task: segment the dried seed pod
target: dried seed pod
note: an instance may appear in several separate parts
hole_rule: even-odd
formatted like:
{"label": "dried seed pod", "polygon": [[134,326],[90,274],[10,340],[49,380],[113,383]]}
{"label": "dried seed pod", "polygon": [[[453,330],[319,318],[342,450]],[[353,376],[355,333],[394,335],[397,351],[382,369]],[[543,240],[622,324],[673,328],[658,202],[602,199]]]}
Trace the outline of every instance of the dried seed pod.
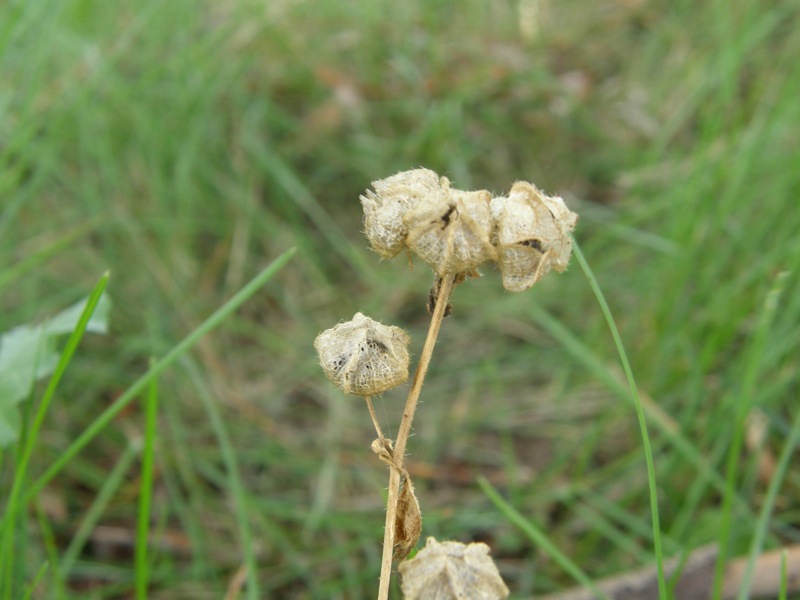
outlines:
{"label": "dried seed pod", "polygon": [[577,215],[569,210],[561,198],[548,196],[528,182],[516,182],[507,197],[492,198],[491,212],[496,224],[495,241],[499,254],[498,265],[502,274],[504,287],[510,291],[517,292],[527,290],[552,268],[559,272],[564,271],[568,264],[572,247],[569,233],[577,222]]}
{"label": "dried seed pod", "polygon": [[403,250],[408,232],[402,218],[405,214],[422,202],[442,197],[444,193],[439,176],[433,171],[423,168],[398,173],[388,178],[372,182],[375,191],[367,190],[366,195],[359,196],[364,212],[364,221],[365,233],[375,251],[385,258],[394,257]]}
{"label": "dried seed pod", "polygon": [[402,577],[402,590],[405,598],[409,600],[461,600],[465,599],[484,600],[496,600],[505,598],[510,594],[489,554],[489,547],[482,543],[472,543],[468,545],[452,541],[438,542],[430,536],[425,547],[412,559],[399,564],[399,571]]}
{"label": "dried seed pod", "polygon": [[493,223],[490,208],[491,194],[486,190],[468,192],[450,188],[447,180],[443,177],[442,181],[445,193],[439,196],[427,197],[423,203],[405,213],[403,220],[408,231],[407,246],[431,266],[439,275],[468,272],[472,273],[480,263],[495,259],[497,254],[491,242]]}
{"label": "dried seed pod", "polygon": [[397,327],[384,325],[357,312],[351,321],[339,324],[319,334],[314,343],[325,375],[344,392],[360,396],[370,396],[379,394],[406,381],[409,374],[409,354],[407,349],[410,339],[406,332]]}
{"label": "dried seed pod", "polygon": [[397,514],[395,524],[395,542],[393,554],[394,559],[404,559],[416,545],[419,539],[422,527],[422,519],[419,504],[410,478],[407,472],[403,469],[403,477],[402,490],[397,502]]}

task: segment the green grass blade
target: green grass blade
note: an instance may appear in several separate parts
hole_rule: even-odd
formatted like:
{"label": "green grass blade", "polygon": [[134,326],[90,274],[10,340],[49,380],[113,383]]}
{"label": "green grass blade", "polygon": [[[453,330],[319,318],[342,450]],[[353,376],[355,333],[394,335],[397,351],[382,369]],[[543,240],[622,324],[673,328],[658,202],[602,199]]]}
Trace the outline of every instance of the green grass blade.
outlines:
{"label": "green grass blade", "polygon": [[[78,321],[67,341],[54,371],[43,394],[30,428],[25,437],[25,443],[18,461],[11,490],[8,497],[5,514],[2,520],[2,550],[0,555],[6,565],[14,564],[14,535],[17,511],[21,492],[27,473],[28,465],[42,425],[56,390],[82,338],[91,317],[108,283],[109,273],[105,273],[98,282],[89,297]],[[6,596],[12,593],[13,582],[7,581]]]}
{"label": "green grass blade", "polygon": [[788,588],[787,558],[787,551],[788,550],[784,549],[781,554],[781,570],[780,579],[779,600],[787,600]]}
{"label": "green grass blade", "polygon": [[752,400],[755,396],[763,356],[780,296],[788,273],[784,271],[779,273],[765,298],[756,330],[748,352],[741,389],[734,408],[735,414],[733,437],[728,452],[726,468],[726,492],[723,498],[722,513],[722,524],[720,528],[719,553],[716,566],[712,599],[719,600],[722,596],[722,590],[729,543],[733,527],[733,498],[735,491],[746,424],[746,420],[752,406]]}
{"label": "green grass blade", "polygon": [[89,220],[74,228],[58,238],[51,244],[39,251],[26,256],[21,260],[10,267],[0,271],[0,291],[16,280],[40,266],[48,259],[65,251],[76,241],[103,223],[105,219],[97,217]]}
{"label": "green grass blade", "polygon": [[48,516],[42,506],[42,502],[35,502],[34,508],[44,548],[47,558],[42,567],[46,567],[53,570],[53,578],[55,582],[55,591],[51,591],[49,595],[55,598],[61,599],[65,598],[65,593],[61,584],[62,580],[58,567],[59,561],[59,547],[53,529],[50,524]]}
{"label": "green grass blade", "polygon": [[363,253],[358,252],[355,246],[318,201],[291,166],[271,148],[248,138],[245,142],[247,149],[251,151],[261,167],[274,178],[275,182],[287,193],[317,227],[319,232],[327,239],[332,250],[350,264],[353,269],[360,274],[373,272],[372,266]]}
{"label": "green grass blade", "polygon": [[[156,432],[158,397],[158,377],[153,377],[150,382],[146,399],[145,416],[145,433],[140,482],[139,507],[135,554],[135,566],[136,596],[137,600],[146,600],[147,596],[149,578],[148,549],[149,525],[151,510],[153,475],[154,448]],[[151,359],[151,369],[154,364]]]}
{"label": "green grass blade", "polygon": [[560,567],[577,581],[588,589],[598,598],[610,600],[607,595],[598,588],[587,574],[575,563],[555,546],[544,533],[506,501],[502,497],[496,489],[484,477],[480,476],[477,481],[483,491],[492,502],[505,516],[510,522],[518,527],[531,541],[536,547],[540,548],[554,560]]}
{"label": "green grass blade", "polygon": [[35,575],[33,580],[27,587],[23,600],[30,600],[33,596],[34,591],[46,573],[49,567],[49,564],[45,562],[40,567]]}
{"label": "green grass blade", "polygon": [[645,414],[633,374],[622,340],[607,302],[597,281],[577,242],[573,240],[574,244],[574,252],[578,261],[588,280],[603,313],[609,327],[621,361],[635,406],[640,428],[647,468],[648,481],[655,554],[658,576],[659,596],[666,600],[668,595],[664,571],[660,523],[655,471],[654,463]]}
{"label": "green grass blade", "polygon": [[193,362],[187,359],[185,365],[190,374],[216,436],[228,477],[228,485],[235,503],[237,523],[247,572],[247,596],[249,600],[257,600],[261,597],[257,574],[257,565],[253,545],[253,538],[250,528],[248,512],[248,501],[242,481],[237,457],[224,421],[215,400],[208,391],[209,387],[200,383],[202,379],[198,368]]}
{"label": "green grass blade", "polygon": [[739,593],[736,600],[746,600],[748,597],[757,559],[762,549],[769,525],[770,518],[781,486],[786,476],[795,449],[800,439],[800,411],[796,416],[790,433],[782,451],[777,467],[771,481],[759,515]]}
{"label": "green grass blade", "polygon": [[[606,367],[581,339],[576,336],[561,323],[540,307],[534,305],[529,309],[531,315],[542,327],[595,376],[625,401],[633,401],[630,392]],[[666,414],[655,403],[649,403],[646,408],[647,415],[651,422],[704,478],[711,482],[717,491],[724,495],[726,488],[726,482],[716,469],[670,422]],[[749,511],[747,503],[737,495],[736,497],[737,509],[744,511]]]}
{"label": "green grass blade", "polygon": [[165,356],[159,360],[141,377],[135,382],[110,406],[89,425],[84,431],[38,479],[33,483],[22,499],[27,502],[42,490],[69,462],[77,454],[97,435],[135,398],[148,386],[151,379],[157,376],[184,354],[202,337],[221,323],[283,268],[295,253],[297,249],[291,248],[283,253],[179,343]]}
{"label": "green grass blade", "polygon": [[[781,486],[787,475],[794,451],[800,439],[800,413],[797,413],[775,470],[759,513],[747,560],[747,564],[739,591],[738,600],[745,600],[749,592],[757,559],[762,550],[769,526],[769,522]],[[749,362],[752,366],[745,375],[745,386],[743,392],[750,397],[756,385],[759,360],[766,344],[781,294],[788,276],[787,272],[781,272],[767,295],[755,340],[753,344],[751,360]]]}
{"label": "green grass blade", "polygon": [[59,574],[66,581],[80,553],[113,497],[125,480],[126,475],[130,470],[136,457],[140,450],[134,444],[129,444],[109,473],[91,504],[84,514],[82,519],[69,544],[62,556],[59,567]]}

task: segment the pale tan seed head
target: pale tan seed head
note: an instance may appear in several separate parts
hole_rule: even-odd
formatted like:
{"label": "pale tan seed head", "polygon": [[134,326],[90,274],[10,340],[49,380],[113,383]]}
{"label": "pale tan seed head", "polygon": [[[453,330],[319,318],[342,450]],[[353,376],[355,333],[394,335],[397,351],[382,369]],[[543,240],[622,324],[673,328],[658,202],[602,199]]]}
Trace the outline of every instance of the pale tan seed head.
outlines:
{"label": "pale tan seed head", "polygon": [[403,221],[408,232],[407,244],[410,249],[431,266],[440,275],[469,272],[473,273],[479,264],[496,258],[497,254],[491,242],[493,226],[490,206],[491,194],[487,191],[463,191],[451,188],[447,180],[442,178],[444,194],[429,197],[403,215]]}
{"label": "pale tan seed head", "polygon": [[372,182],[373,190],[368,190],[360,198],[364,213],[364,223],[365,233],[374,251],[384,258],[394,257],[404,249],[408,232],[403,220],[405,214],[423,202],[434,202],[444,194],[440,177],[433,171],[423,168],[398,173],[390,177]]}
{"label": "pale tan seed head", "polygon": [[357,312],[351,321],[341,323],[319,334],[314,343],[325,375],[343,392],[360,396],[370,396],[377,395],[406,381],[409,375],[409,359],[408,347],[410,339],[407,333],[398,327],[384,325]]}
{"label": "pale tan seed head", "polygon": [[482,543],[472,543],[467,545],[454,541],[437,542],[434,538],[429,537],[424,548],[412,559],[401,563],[398,569],[402,578],[402,590],[406,600],[499,600],[507,597],[509,592],[489,554],[489,547]]}
{"label": "pale tan seed head", "polygon": [[491,213],[496,225],[494,241],[499,254],[498,265],[502,274],[504,287],[509,291],[518,292],[530,288],[552,268],[559,272],[564,271],[569,263],[572,247],[570,233],[577,221],[578,216],[569,210],[561,198],[548,196],[528,182],[516,182],[508,196],[493,198],[491,202]]}

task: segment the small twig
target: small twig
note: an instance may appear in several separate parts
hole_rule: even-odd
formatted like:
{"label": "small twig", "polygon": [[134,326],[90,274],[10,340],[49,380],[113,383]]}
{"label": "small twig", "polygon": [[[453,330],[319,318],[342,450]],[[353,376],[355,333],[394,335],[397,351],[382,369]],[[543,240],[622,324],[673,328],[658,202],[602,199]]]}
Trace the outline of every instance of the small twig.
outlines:
{"label": "small twig", "polygon": [[380,580],[378,600],[388,600],[392,561],[395,541],[395,522],[397,518],[397,508],[405,451],[421,389],[425,378],[447,304],[456,276],[447,274],[442,280],[428,332],[419,361],[413,382],[408,395],[393,452],[395,467],[390,470],[390,475],[385,526]]}

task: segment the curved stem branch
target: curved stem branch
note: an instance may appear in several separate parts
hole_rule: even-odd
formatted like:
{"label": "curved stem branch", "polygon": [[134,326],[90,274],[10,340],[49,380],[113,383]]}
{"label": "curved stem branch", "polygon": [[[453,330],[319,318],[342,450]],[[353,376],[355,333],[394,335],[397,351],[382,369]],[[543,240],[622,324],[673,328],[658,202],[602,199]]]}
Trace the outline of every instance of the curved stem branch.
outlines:
{"label": "curved stem branch", "polygon": [[393,456],[396,467],[391,469],[390,474],[379,591],[378,600],[388,600],[391,571],[395,539],[395,523],[397,516],[397,502],[399,495],[401,479],[401,471],[403,467],[405,451],[421,389],[425,378],[449,297],[453,288],[456,275],[447,275],[442,279],[428,332],[419,361],[413,382],[408,395],[394,448]]}
{"label": "curved stem branch", "polygon": [[365,399],[371,419],[377,434],[382,441],[385,439],[382,429],[380,425],[370,396],[366,396]]}

